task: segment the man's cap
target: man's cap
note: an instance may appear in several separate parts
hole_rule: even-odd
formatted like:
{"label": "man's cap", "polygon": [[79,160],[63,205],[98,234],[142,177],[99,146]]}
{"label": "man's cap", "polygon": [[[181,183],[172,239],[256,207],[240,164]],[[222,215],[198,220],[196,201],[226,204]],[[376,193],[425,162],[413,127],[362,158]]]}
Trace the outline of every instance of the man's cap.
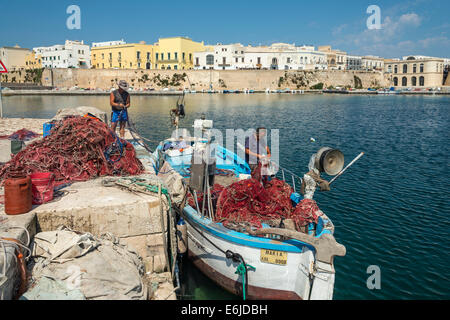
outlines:
{"label": "man's cap", "polygon": [[118,84],[119,88],[120,88],[125,91],[128,91],[129,87],[128,83],[124,80],[120,80]]}

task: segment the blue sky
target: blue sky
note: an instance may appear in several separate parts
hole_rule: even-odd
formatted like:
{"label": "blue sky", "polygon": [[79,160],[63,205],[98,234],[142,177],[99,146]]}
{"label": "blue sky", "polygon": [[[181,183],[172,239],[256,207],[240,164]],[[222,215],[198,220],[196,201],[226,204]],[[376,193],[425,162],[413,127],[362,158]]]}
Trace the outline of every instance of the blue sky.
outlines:
{"label": "blue sky", "polygon": [[[81,0],[30,0],[12,1],[3,1],[0,22],[0,46],[18,45],[29,48],[63,43],[65,39],[82,40],[88,43],[122,39],[130,43],[143,40],[149,43],[157,42],[158,37],[187,36],[197,41],[204,41],[208,44],[240,42],[245,45],[270,44],[274,42],[286,42],[300,44],[324,45],[328,44],[352,54],[364,55],[371,54],[389,58],[412,54],[419,54],[443,57],[450,57],[450,1],[446,0],[365,1],[357,0],[333,1],[273,0],[207,1],[199,0],[185,1],[171,0],[129,0],[125,1]],[[369,5],[378,5],[381,9],[382,30],[368,30],[365,22],[370,17],[366,12]],[[81,8],[81,30],[67,30],[66,21],[69,16],[66,12],[67,7],[74,4]]]}

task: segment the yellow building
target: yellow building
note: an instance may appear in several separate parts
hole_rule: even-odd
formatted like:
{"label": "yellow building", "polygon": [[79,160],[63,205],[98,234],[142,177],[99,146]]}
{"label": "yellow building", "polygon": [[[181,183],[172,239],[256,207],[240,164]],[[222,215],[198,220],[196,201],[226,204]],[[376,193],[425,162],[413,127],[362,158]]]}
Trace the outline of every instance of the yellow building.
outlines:
{"label": "yellow building", "polygon": [[25,61],[25,65],[26,65],[25,69],[38,69],[42,68],[42,56],[38,54],[37,54],[33,51],[32,51],[26,56]]}
{"label": "yellow building", "polygon": [[203,42],[196,42],[186,37],[173,37],[171,38],[161,38],[154,46],[154,69],[159,69],[188,70],[194,68],[194,52],[201,52],[206,50],[207,46],[205,46]]}
{"label": "yellow building", "polygon": [[152,61],[153,53],[153,45],[149,45],[142,41],[140,43],[128,44],[121,44],[107,45],[99,44],[91,48],[91,58],[92,68],[99,69],[152,69],[153,67]]}

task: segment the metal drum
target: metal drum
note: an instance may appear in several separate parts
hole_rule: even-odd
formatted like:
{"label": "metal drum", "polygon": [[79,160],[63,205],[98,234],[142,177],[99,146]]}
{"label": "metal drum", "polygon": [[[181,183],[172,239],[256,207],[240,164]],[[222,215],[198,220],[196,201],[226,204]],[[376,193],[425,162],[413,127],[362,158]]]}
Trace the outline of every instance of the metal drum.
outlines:
{"label": "metal drum", "polygon": [[322,147],[317,153],[315,159],[315,166],[320,172],[324,172],[329,175],[332,176],[336,175],[341,172],[344,166],[344,155],[340,150],[327,147]]}

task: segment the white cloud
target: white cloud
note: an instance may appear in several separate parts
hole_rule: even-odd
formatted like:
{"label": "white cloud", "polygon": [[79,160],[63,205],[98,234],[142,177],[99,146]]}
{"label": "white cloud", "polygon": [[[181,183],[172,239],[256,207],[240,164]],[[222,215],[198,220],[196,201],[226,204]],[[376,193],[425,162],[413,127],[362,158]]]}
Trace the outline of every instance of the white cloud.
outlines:
{"label": "white cloud", "polygon": [[[361,31],[352,33],[348,32],[351,28],[347,25],[342,25],[333,29],[332,32],[336,39],[332,44],[345,50],[349,50],[349,48],[355,48],[355,54],[370,54],[388,57],[400,56],[409,54],[409,52],[421,49],[429,49],[433,46],[449,46],[449,39],[444,36],[427,38],[415,41],[407,38],[412,34],[417,35],[423,19],[416,13],[410,12],[395,16],[385,16],[382,22],[382,28],[378,30],[370,30],[365,28]],[[361,28],[361,23],[358,23],[358,28]]]}

